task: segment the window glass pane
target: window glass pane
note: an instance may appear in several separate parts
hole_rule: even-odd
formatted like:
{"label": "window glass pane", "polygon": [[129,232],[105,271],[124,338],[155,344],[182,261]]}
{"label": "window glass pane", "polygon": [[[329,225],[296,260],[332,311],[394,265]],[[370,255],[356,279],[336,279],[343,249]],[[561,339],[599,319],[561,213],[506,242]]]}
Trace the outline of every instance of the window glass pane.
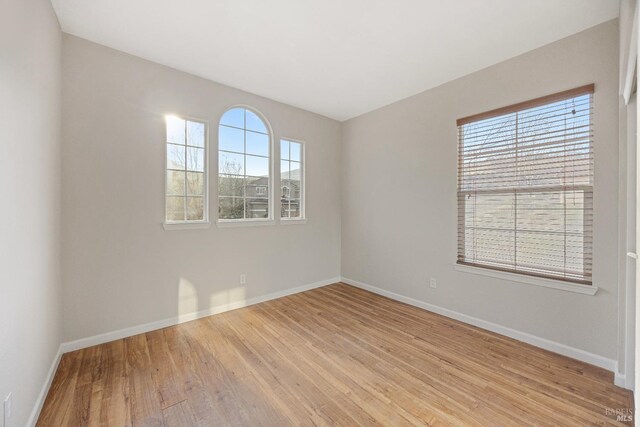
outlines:
{"label": "window glass pane", "polygon": [[185,191],[185,172],[177,171],[173,171],[169,170],[167,173],[167,188],[166,190],[168,195],[178,195],[183,196]]}
{"label": "window glass pane", "polygon": [[290,210],[289,205],[289,201],[283,199],[281,203],[281,217],[284,218],[289,218],[290,216],[289,214]]}
{"label": "window glass pane", "polygon": [[281,179],[284,180],[288,180],[289,178],[290,166],[290,162],[288,161],[283,161],[285,160],[281,161]]}
{"label": "window glass pane", "polygon": [[187,121],[187,145],[195,146],[204,148],[205,136],[205,127],[204,123],[195,122],[191,121]]}
{"label": "window glass pane", "polygon": [[246,155],[246,174],[253,176],[269,176],[269,160],[268,158]]}
{"label": "window glass pane", "polygon": [[222,117],[220,121],[220,124],[231,126],[239,128],[244,128],[244,114],[245,110],[242,108],[235,108],[227,111]]}
{"label": "window glass pane", "polygon": [[297,161],[301,161],[301,144],[299,143],[294,142],[290,142],[290,148],[291,146],[290,152],[290,156],[291,160]]}
{"label": "window glass pane", "polygon": [[187,150],[187,170],[191,171],[195,171],[204,172],[204,149],[200,148],[188,147]]}
{"label": "window glass pane", "polygon": [[566,204],[566,225],[568,233],[583,233],[586,227],[591,229],[593,225],[593,216],[591,210],[585,211],[585,206],[592,206],[592,193],[581,191],[569,191],[563,194]]}
{"label": "window glass pane", "polygon": [[267,135],[267,129],[265,124],[256,114],[249,110],[246,110],[246,129],[262,133]]}
{"label": "window glass pane", "polygon": [[226,126],[219,126],[219,150],[231,151],[235,152],[244,153],[244,131],[240,129],[231,128]]}
{"label": "window glass pane", "polygon": [[268,205],[268,199],[262,198],[247,198],[246,201],[246,214],[247,218],[255,218],[253,219],[262,218],[269,218]]}
{"label": "window glass pane", "polygon": [[293,198],[288,201],[287,210],[288,208],[288,215],[289,217],[294,218],[300,217],[301,209],[301,200],[299,199],[293,199]]}
{"label": "window glass pane", "polygon": [[267,199],[268,197],[268,186],[256,186],[255,189],[254,193],[252,197],[254,196],[258,198],[263,198]]}
{"label": "window glass pane", "polygon": [[554,233],[536,233],[518,230],[516,238],[517,249],[516,254],[518,267],[522,269],[528,269],[543,266],[547,270],[554,270],[559,272],[563,270],[565,261],[565,235]]}
{"label": "window glass pane", "polygon": [[185,175],[187,175],[187,191],[189,195],[193,195],[204,196],[204,173],[200,172],[189,172]]}
{"label": "window glass pane", "polygon": [[219,219],[244,219],[244,198],[223,197],[219,197]]}
{"label": "window glass pane", "polygon": [[552,232],[563,233],[565,228],[564,195],[558,190],[553,192],[544,192],[522,193],[517,193],[517,208],[516,213],[517,221],[516,226],[519,232],[524,231],[543,232],[548,231]]}
{"label": "window glass pane", "polygon": [[285,140],[281,140],[280,145],[281,143],[281,159],[285,160],[289,160],[289,150],[290,145],[289,141]]}
{"label": "window glass pane", "polygon": [[[466,207],[467,227],[475,227],[484,229],[507,230],[514,230],[515,226],[515,197],[513,193],[499,193],[495,194],[479,194],[475,196],[470,195],[467,199]],[[509,243],[513,244],[513,240]]]}
{"label": "window glass pane", "polygon": [[245,192],[246,197],[253,197],[266,198],[268,193],[268,178],[264,177],[247,177],[247,184]]}
{"label": "window glass pane", "polygon": [[290,190],[289,192],[291,200],[292,199],[297,199],[301,198],[301,190],[300,181],[290,180],[289,186]]}
{"label": "window glass pane", "polygon": [[184,203],[185,198],[181,197],[166,197],[166,219],[169,221],[181,221],[185,220]]}
{"label": "window glass pane", "polygon": [[246,152],[249,154],[253,154],[267,157],[269,154],[269,136],[267,135],[250,131],[246,131]]}
{"label": "window glass pane", "polygon": [[176,169],[185,170],[185,146],[181,146],[172,144],[167,144],[167,169]]}
{"label": "window glass pane", "polygon": [[298,162],[291,161],[290,164],[290,180],[300,182],[301,178],[301,164]]}
{"label": "window glass pane", "polygon": [[568,272],[577,276],[584,274],[585,268],[585,264],[590,265],[592,262],[592,257],[591,250],[585,250],[585,236],[581,234],[569,234],[566,243],[567,247],[566,268]]}
{"label": "window glass pane", "polygon": [[508,268],[514,267],[515,263],[514,253],[513,249],[515,232],[511,231],[494,229],[475,229],[475,240],[480,243],[475,247],[475,261],[486,263],[497,267]]}
{"label": "window glass pane", "polygon": [[167,142],[175,144],[185,144],[185,120],[172,116],[166,117]]}
{"label": "window glass pane", "polygon": [[218,181],[218,192],[219,196],[225,196],[244,197],[244,190],[246,179],[244,176],[226,175],[220,175]]}
{"label": "window glass pane", "polygon": [[219,152],[219,173],[221,174],[244,175],[244,156],[241,154],[223,152]]}
{"label": "window glass pane", "polygon": [[187,203],[187,220],[204,220],[204,197],[187,197],[186,201]]}
{"label": "window glass pane", "polygon": [[288,201],[290,199],[291,195],[291,188],[288,182],[283,182],[281,188],[281,197],[283,201],[287,200]]}
{"label": "window glass pane", "polygon": [[301,176],[300,163],[296,162],[281,162],[286,164],[282,167],[287,167],[289,171],[282,175],[282,186],[287,188],[283,193],[283,197],[290,199],[297,199],[301,198]]}

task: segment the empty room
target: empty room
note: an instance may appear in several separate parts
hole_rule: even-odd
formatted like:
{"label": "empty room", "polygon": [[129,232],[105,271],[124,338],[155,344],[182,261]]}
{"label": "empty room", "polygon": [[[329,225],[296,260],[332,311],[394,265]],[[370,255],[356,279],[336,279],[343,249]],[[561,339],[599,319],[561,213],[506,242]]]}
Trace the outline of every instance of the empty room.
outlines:
{"label": "empty room", "polygon": [[636,264],[640,250],[637,124],[638,3],[634,0],[89,0],[1,0],[0,7],[0,181],[7,192],[0,208],[0,427],[99,426],[534,426],[634,426],[640,363]]}

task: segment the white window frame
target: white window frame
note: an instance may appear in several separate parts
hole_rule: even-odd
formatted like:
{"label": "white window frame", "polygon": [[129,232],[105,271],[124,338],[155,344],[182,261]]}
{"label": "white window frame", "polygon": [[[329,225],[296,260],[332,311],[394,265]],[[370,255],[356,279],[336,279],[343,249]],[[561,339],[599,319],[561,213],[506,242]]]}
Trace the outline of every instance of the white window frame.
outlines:
{"label": "white window frame", "polygon": [[[585,295],[592,296],[598,294],[599,288],[594,281],[590,284],[585,284],[568,281],[558,278],[537,276],[515,271],[503,271],[481,265],[461,264],[457,262],[453,264],[454,270],[458,272],[488,277],[502,280],[513,283],[520,283]],[[522,104],[538,100],[535,99],[523,102]],[[460,179],[457,171],[456,180]],[[591,125],[593,128],[593,118],[591,118]],[[590,191],[594,190],[593,183]],[[592,114],[595,109],[592,105]],[[459,234],[459,229],[455,231]],[[549,101],[550,104],[555,101]],[[456,257],[459,255],[456,251]],[[591,95],[593,98],[593,91]],[[511,108],[512,106],[504,108]]]}
{"label": "white window frame", "polygon": [[[178,114],[168,114],[164,116],[164,167],[164,219],[162,225],[165,230],[178,230],[201,229],[210,228],[209,211],[209,125],[208,121],[199,118]],[[167,164],[168,160],[167,155],[168,136],[167,129],[167,118],[174,117],[184,120],[204,124],[205,129],[204,142],[204,174],[203,178],[204,192],[203,196],[204,220],[193,220],[171,221],[167,221],[167,199],[168,171]]]}
{"label": "white window frame", "polygon": [[[300,204],[300,217],[296,218],[286,218],[281,216],[281,211],[282,207],[280,205],[278,211],[280,215],[280,223],[284,225],[291,224],[306,224],[307,220],[306,213],[306,142],[298,139],[283,136],[279,138],[279,150],[280,152],[281,141],[287,141],[297,143],[301,145],[300,165],[301,167],[300,177],[301,181],[300,187],[301,191]],[[281,162],[283,161],[282,157],[282,153],[279,152],[278,168],[280,169]],[[279,179],[281,180],[283,171],[279,170]],[[289,198],[291,198],[291,188],[289,188]],[[281,183],[277,187],[282,188]],[[281,204],[281,196],[279,199]]]}
{"label": "white window frame", "polygon": [[[216,184],[216,192],[215,196],[216,202],[216,225],[221,228],[251,226],[263,226],[275,224],[274,215],[274,201],[275,193],[273,188],[274,176],[274,133],[270,123],[265,116],[258,110],[250,105],[242,104],[236,104],[226,108],[218,117],[217,125],[215,158],[216,170],[216,183],[218,182],[220,174],[219,169],[219,155],[220,151],[219,144],[219,131],[222,117],[230,110],[238,108],[242,108],[250,111],[257,115],[263,122],[266,126],[269,138],[269,169],[268,190],[267,190],[269,214],[268,218],[219,219],[219,195],[217,191],[218,186]],[[247,155],[245,151],[244,155]]]}

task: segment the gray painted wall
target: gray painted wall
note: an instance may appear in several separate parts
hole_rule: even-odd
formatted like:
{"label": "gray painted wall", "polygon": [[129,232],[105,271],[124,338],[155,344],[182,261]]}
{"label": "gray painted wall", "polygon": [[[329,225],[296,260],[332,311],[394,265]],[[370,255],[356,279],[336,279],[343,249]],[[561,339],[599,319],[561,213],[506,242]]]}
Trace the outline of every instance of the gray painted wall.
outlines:
{"label": "gray painted wall", "polygon": [[[64,340],[68,341],[150,322],[336,277],[340,275],[340,122],[190,75],[68,35],[63,36],[63,219]],[[217,122],[225,110],[234,104],[248,104],[262,112],[270,122],[277,142],[281,136],[306,141],[307,208],[308,223],[301,225],[280,225],[234,228],[217,228],[215,224],[206,230],[165,231],[161,224],[164,218],[164,165],[165,153],[164,114],[174,113],[207,120],[210,126],[211,167],[210,182],[210,213],[217,211],[215,165],[217,141]],[[247,275],[246,287],[238,284],[241,272]],[[275,156],[279,159],[279,144],[275,144]]]}
{"label": "gray painted wall", "polygon": [[[485,320],[613,359],[617,358],[618,234],[618,45],[618,24],[614,20],[343,123],[342,171],[342,276]],[[597,84],[594,98],[595,166],[594,213],[594,283],[601,289],[595,297],[455,271],[457,206],[456,201],[456,119],[462,117],[579,86],[590,83]],[[430,276],[438,279],[437,290],[428,287]]]}
{"label": "gray painted wall", "polygon": [[13,412],[8,427],[26,425],[38,395],[44,384],[59,347],[61,324],[60,251],[60,133],[61,31],[49,0],[7,0],[2,2],[0,19],[0,180],[4,185],[0,214],[0,403],[9,392],[13,393]]}

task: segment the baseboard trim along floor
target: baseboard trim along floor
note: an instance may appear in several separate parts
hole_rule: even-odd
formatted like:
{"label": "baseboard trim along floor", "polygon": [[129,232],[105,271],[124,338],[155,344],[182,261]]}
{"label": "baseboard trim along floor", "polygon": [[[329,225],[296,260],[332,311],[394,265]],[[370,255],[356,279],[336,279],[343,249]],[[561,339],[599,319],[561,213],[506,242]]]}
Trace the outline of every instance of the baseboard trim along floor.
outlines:
{"label": "baseboard trim along floor", "polygon": [[[341,277],[342,282],[389,298],[398,301],[430,311],[447,317],[503,335],[535,346],[547,350],[591,364],[613,372],[617,372],[617,361],[560,343],[494,323],[422,301],[386,290],[377,287],[366,283],[344,277]],[[616,375],[616,382],[621,381],[626,383],[620,375]],[[624,384],[615,384],[624,387]]]}

